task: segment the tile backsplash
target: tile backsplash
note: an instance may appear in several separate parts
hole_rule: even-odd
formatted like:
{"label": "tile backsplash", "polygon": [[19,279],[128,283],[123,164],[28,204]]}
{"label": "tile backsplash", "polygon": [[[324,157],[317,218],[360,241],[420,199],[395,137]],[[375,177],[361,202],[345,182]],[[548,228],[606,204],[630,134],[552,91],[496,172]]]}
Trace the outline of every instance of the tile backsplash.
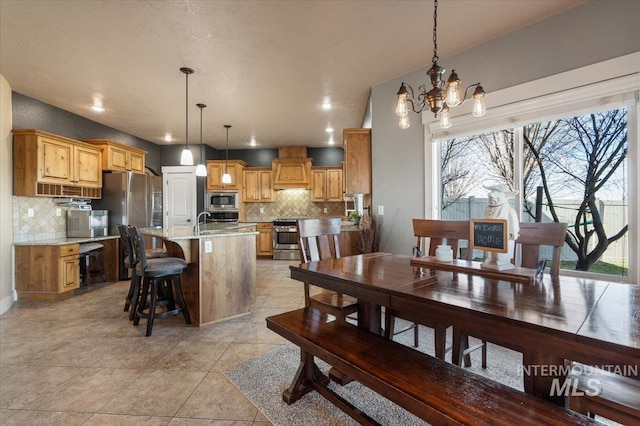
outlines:
{"label": "tile backsplash", "polygon": [[[270,221],[276,218],[295,218],[318,217],[335,217],[344,215],[345,206],[343,202],[311,202],[311,191],[302,189],[288,189],[282,190],[274,191],[275,202],[261,203],[245,203],[246,220],[258,222],[265,221]],[[326,214],[324,211],[325,207],[327,210]],[[259,211],[262,207],[263,212]]]}
{"label": "tile backsplash", "polygon": [[[13,196],[13,234],[14,242],[25,242],[45,239],[66,238],[66,211],[63,207],[61,210],[61,216],[56,216],[56,211],[57,205],[53,202],[54,198],[40,197],[31,197]],[[29,209],[33,209],[33,217],[29,217]]]}
{"label": "tile backsplash", "polygon": [[[25,242],[48,239],[66,238],[66,209],[61,207],[61,216],[56,216],[56,211],[58,207],[53,198],[13,196],[13,234],[14,242]],[[328,217],[344,216],[344,202],[311,202],[311,191],[301,189],[290,189],[285,190],[274,191],[275,202],[263,203],[245,203],[246,220],[255,222],[268,221],[279,218]],[[29,217],[29,209],[33,209],[33,217]],[[323,212],[326,207],[327,213]]]}

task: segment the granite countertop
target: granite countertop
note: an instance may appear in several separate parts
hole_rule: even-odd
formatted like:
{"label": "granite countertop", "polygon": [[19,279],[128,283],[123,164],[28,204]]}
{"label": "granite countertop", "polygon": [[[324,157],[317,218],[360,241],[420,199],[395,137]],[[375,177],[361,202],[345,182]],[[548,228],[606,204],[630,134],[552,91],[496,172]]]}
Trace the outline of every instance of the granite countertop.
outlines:
{"label": "granite countertop", "polygon": [[216,223],[209,223],[200,225],[200,235],[194,234],[193,226],[177,226],[166,229],[158,228],[140,228],[141,233],[152,236],[171,241],[211,238],[247,235],[257,235],[259,232],[249,229],[256,226],[256,222],[243,222],[234,224]]}
{"label": "granite countertop", "polygon": [[[341,223],[341,231],[344,232],[360,231],[363,229],[361,224],[359,225],[354,225],[351,221],[347,220],[343,220]],[[257,218],[253,217],[251,218],[247,218],[253,222],[264,223],[268,223],[279,218],[263,217]],[[243,222],[239,222],[242,224]],[[315,218],[317,217],[312,217]]]}
{"label": "granite countertop", "polygon": [[119,239],[121,236],[102,236],[98,237],[82,237],[49,239],[29,241],[17,242],[14,243],[14,246],[39,246],[43,245],[58,246],[73,244],[76,244],[92,242],[99,242],[105,240],[115,239]]}

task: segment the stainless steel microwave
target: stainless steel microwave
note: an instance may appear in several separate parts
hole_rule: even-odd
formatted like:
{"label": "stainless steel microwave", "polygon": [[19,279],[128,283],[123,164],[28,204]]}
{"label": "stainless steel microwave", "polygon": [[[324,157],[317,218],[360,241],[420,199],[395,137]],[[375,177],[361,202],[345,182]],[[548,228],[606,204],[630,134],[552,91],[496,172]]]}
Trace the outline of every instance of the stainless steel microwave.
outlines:
{"label": "stainless steel microwave", "polygon": [[208,192],[207,195],[208,211],[212,212],[219,211],[238,210],[239,203],[238,196],[238,192]]}

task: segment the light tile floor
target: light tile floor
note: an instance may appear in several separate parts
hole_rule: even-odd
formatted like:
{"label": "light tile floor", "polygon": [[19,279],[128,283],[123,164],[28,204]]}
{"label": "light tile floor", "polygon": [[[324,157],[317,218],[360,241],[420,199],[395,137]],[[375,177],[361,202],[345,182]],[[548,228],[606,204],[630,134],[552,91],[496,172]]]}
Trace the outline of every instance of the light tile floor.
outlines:
{"label": "light tile floor", "polygon": [[72,298],[55,302],[17,302],[0,317],[0,425],[150,425],[190,426],[209,425],[270,425],[269,421],[241,394],[222,372],[228,366],[261,354],[285,342],[283,338],[267,329],[265,323],[267,316],[304,306],[302,283],[289,279],[289,266],[297,262],[257,260],[257,300],[252,314],[200,328],[186,325],[182,316],[156,319],[151,337],[145,337],[145,320],[137,327],[133,326],[123,308],[129,285],[128,281],[91,285],[90,290],[78,290]]}

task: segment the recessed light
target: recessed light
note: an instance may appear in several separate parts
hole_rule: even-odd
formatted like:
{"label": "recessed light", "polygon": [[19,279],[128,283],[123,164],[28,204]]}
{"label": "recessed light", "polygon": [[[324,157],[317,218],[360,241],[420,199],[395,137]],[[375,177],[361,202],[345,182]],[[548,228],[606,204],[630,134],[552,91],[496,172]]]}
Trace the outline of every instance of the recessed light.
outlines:
{"label": "recessed light", "polygon": [[332,105],[329,100],[325,100],[322,105],[322,109],[326,110],[330,110],[332,107]]}
{"label": "recessed light", "polygon": [[171,133],[165,133],[164,140],[164,141],[169,142],[171,142],[173,139]]}
{"label": "recessed light", "polygon": [[325,129],[327,133],[331,133],[335,130],[331,127],[328,127]]}
{"label": "recessed light", "polygon": [[334,145],[335,143],[333,136],[331,136],[328,142],[329,145]]}
{"label": "recessed light", "polygon": [[254,136],[252,136],[249,144],[251,146],[257,146],[257,144]]}
{"label": "recessed light", "polygon": [[105,108],[101,105],[95,104],[91,106],[91,109],[97,112],[104,112],[105,110]]}

